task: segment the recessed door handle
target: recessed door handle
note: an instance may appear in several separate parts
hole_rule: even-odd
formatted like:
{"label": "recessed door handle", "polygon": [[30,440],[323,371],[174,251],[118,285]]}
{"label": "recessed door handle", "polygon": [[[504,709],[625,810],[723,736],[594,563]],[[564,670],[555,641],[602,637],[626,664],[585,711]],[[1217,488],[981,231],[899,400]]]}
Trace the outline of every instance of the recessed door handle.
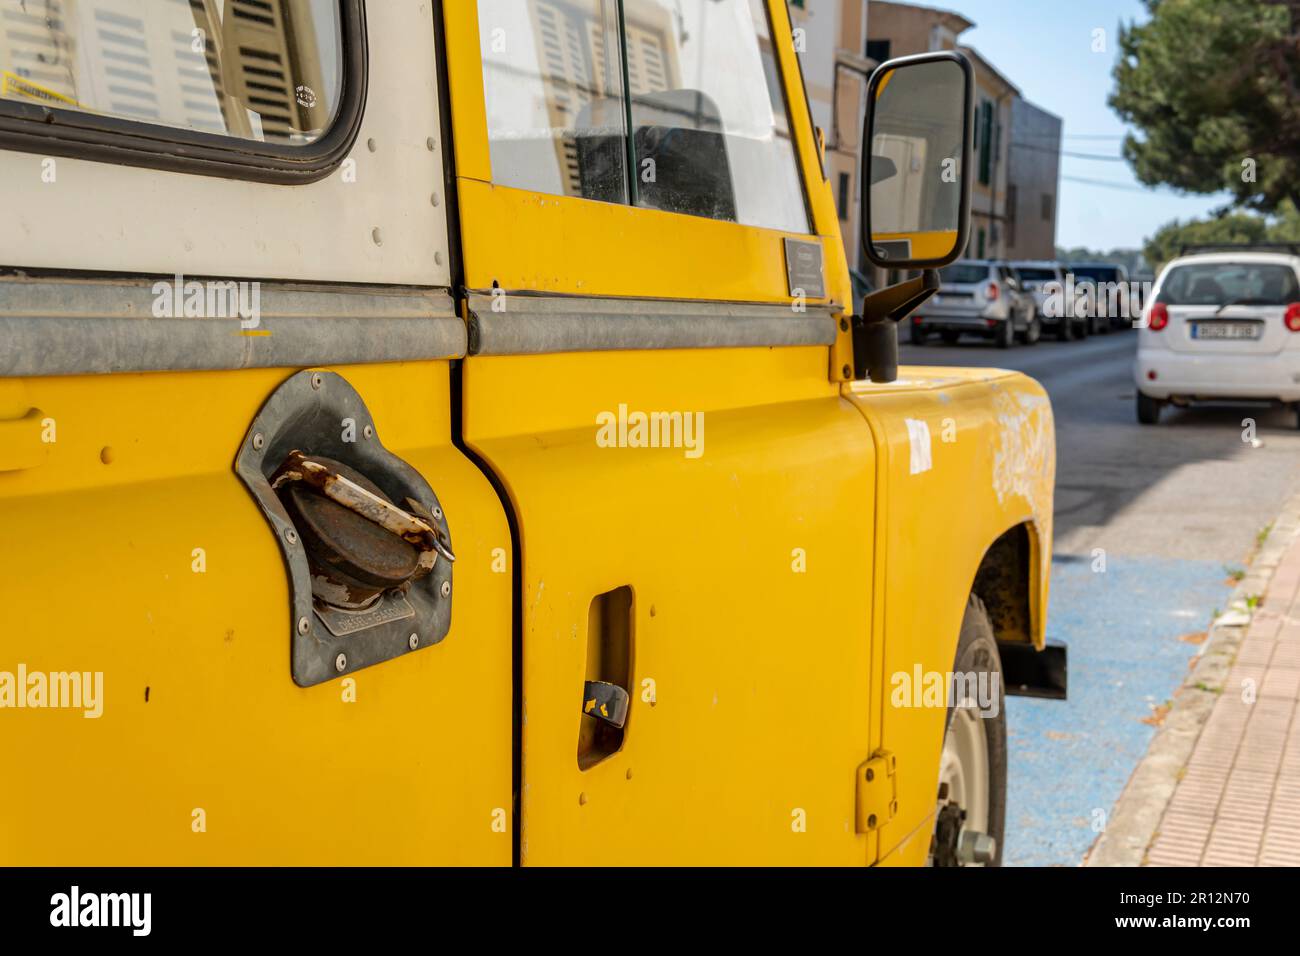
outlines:
{"label": "recessed door handle", "polygon": [[52,444],[43,440],[42,423],[46,416],[38,409],[32,408],[22,417],[10,419],[0,419],[0,472],[28,470],[40,466],[48,458]]}
{"label": "recessed door handle", "polygon": [[587,681],[584,685],[583,713],[618,728],[622,728],[626,722],[629,706],[629,694],[625,689],[615,684],[601,681]]}

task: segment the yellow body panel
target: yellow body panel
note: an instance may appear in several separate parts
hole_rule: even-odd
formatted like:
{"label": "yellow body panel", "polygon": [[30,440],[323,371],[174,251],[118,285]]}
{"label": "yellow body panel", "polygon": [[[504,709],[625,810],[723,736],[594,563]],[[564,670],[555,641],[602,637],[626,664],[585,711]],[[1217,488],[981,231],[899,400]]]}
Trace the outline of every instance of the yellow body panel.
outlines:
{"label": "yellow body panel", "polygon": [[[375,863],[509,864],[511,856],[510,581],[491,570],[491,549],[510,546],[506,518],[488,481],[450,444],[447,363],[338,368],[370,404],[381,441],[429,477],[447,510],[457,551],[457,600],[450,633],[440,645],[355,673],[355,702],[346,702],[342,680],[300,689],[290,678],[287,579],[273,533],[231,465],[259,405],[289,373],[279,370],[34,379],[22,383],[25,399],[57,422],[57,437],[43,466],[0,474],[0,580],[4,583],[0,670],[103,672],[102,717],[86,719],[81,710],[7,709],[0,713],[0,750],[16,774],[0,792],[0,862],[7,864],[272,864]],[[204,572],[195,572],[195,548],[203,548]]]}
{"label": "yellow body panel", "polygon": [[[906,838],[932,814],[946,712],[943,708],[891,706],[890,689],[893,674],[951,670],[966,602],[985,551],[1004,532],[1020,524],[1028,528],[1030,637],[1039,648],[1043,644],[1050,568],[1055,452],[1052,412],[1048,398],[1039,384],[1021,375],[993,369],[902,368],[897,382],[887,385],[856,383],[846,391],[867,417],[881,445],[878,491],[877,559],[887,568],[879,590],[884,606],[882,741],[885,747],[898,755],[899,816],[884,827],[880,839],[885,850]],[[930,440],[924,443],[909,421],[924,424]]]}
{"label": "yellow body panel", "polygon": [[[825,381],[823,349],[791,349],[562,355],[467,361],[465,440],[503,477],[519,520],[523,551],[523,752],[521,861],[526,864],[677,863],[866,863],[874,849],[854,828],[854,769],[869,751],[872,484],[875,454],[860,414]],[[634,593],[632,705],[623,750],[584,772],[576,760],[589,608],[595,595],[627,585]],[[597,445],[597,415],[622,403],[633,409],[690,410],[704,415],[705,453],[692,460],[680,449],[607,448]]]}

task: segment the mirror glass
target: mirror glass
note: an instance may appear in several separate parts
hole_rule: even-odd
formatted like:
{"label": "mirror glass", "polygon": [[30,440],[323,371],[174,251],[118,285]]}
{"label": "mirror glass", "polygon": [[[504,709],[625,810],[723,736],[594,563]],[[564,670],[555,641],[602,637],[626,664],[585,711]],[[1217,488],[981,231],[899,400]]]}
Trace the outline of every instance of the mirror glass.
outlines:
{"label": "mirror glass", "polygon": [[966,134],[966,73],[958,62],[948,59],[904,65],[889,70],[879,78],[872,117],[869,177],[869,233],[878,257],[893,262],[940,260],[954,254],[959,240],[964,172],[962,168],[963,138]]}

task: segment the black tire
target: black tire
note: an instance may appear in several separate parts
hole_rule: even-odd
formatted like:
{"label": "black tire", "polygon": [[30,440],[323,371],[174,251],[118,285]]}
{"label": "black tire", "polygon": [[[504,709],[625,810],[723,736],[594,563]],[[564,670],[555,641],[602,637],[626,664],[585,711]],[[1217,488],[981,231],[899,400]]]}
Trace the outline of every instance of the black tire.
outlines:
{"label": "black tire", "polygon": [[909,340],[911,345],[918,346],[924,345],[927,337],[926,333],[921,325],[915,322],[910,325]]}
{"label": "black tire", "polygon": [[1137,420],[1144,425],[1154,425],[1158,423],[1161,410],[1164,403],[1139,391],[1137,395],[1136,406]]}
{"label": "black tire", "polygon": [[[977,596],[971,594],[964,613],[953,669],[954,674],[987,674],[987,688],[996,688],[996,716],[983,715],[978,718],[984,722],[988,761],[989,782],[987,834],[995,840],[995,853],[986,866],[1001,866],[1005,825],[1007,770],[1007,747],[1004,685],[999,654],[993,629],[985,607]],[[951,854],[940,854],[937,846],[932,846],[932,856],[936,865],[953,865],[943,860]],[[951,731],[956,710],[954,701],[948,708],[945,736]]]}
{"label": "black tire", "polygon": [[1040,321],[1037,316],[1031,314],[1026,329],[1019,333],[1019,340],[1023,345],[1030,346],[1037,344],[1040,340],[1042,335],[1042,326]]}
{"label": "black tire", "polygon": [[1300,430],[1300,402],[1292,403],[1290,407],[1292,412],[1295,417],[1295,427]]}
{"label": "black tire", "polygon": [[960,336],[959,332],[952,330],[943,330],[940,334],[944,344],[949,345],[953,345],[957,343]]}
{"label": "black tire", "polygon": [[1000,349],[1008,349],[1015,343],[1015,334],[1013,320],[1009,317],[997,327],[994,338],[996,346]]}
{"label": "black tire", "polygon": [[1068,342],[1072,340],[1073,336],[1072,323],[1067,319],[1062,318],[1058,320],[1056,331],[1057,339],[1062,342]]}

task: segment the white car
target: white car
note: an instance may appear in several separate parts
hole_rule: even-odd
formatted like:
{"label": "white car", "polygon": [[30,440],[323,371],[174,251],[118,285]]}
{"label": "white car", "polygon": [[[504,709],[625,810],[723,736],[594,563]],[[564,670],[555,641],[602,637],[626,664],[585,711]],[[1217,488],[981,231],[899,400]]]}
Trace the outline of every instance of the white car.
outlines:
{"label": "white car", "polygon": [[1185,255],[1170,262],[1160,274],[1140,321],[1135,371],[1138,421],[1155,425],[1166,402],[1182,405],[1203,400],[1246,400],[1300,404],[1300,255],[1272,252],[1242,251]]}

